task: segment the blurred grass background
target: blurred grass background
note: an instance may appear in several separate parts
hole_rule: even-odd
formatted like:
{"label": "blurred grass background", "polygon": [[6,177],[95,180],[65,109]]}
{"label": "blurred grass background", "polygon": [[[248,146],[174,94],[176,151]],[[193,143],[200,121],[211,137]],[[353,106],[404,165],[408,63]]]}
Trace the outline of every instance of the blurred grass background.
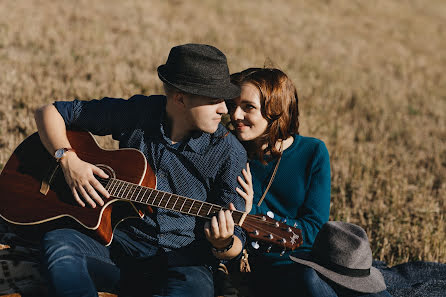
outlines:
{"label": "blurred grass background", "polygon": [[[355,0],[265,1],[168,0],[164,1],[70,0],[49,1],[1,0],[0,5],[0,169],[4,166],[15,147],[28,135],[36,130],[32,112],[38,107],[56,100],[100,98],[106,96],[127,98],[134,94],[161,94],[162,87],[156,72],[157,65],[164,64],[171,46],[191,42],[213,44],[227,55],[231,72],[254,66],[272,65],[282,69],[292,78],[300,94],[301,134],[322,139],[327,145],[330,154],[332,170],[332,205],[330,219],[357,223],[367,230],[375,257],[392,265],[411,260],[446,262],[446,115],[446,53],[446,2],[441,0],[387,0],[365,1]],[[99,141],[106,147],[116,146],[108,137]]]}

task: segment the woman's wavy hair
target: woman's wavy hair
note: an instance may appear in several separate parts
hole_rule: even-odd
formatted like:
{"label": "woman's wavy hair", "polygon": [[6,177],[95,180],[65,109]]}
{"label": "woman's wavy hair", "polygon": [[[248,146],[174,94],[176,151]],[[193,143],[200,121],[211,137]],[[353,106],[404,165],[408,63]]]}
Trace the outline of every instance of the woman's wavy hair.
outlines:
{"label": "woman's wavy hair", "polygon": [[[285,73],[278,69],[274,68],[250,68],[245,70],[231,75],[231,82],[240,86],[245,83],[250,83],[256,86],[260,93],[261,113],[268,123],[265,132],[253,141],[245,143],[244,144],[250,158],[258,158],[261,162],[265,164],[265,154],[269,155],[274,159],[278,158],[281,154],[275,145],[279,140],[284,140],[291,136],[299,133],[299,126],[298,95],[295,86]],[[262,148],[266,143],[266,149]]]}

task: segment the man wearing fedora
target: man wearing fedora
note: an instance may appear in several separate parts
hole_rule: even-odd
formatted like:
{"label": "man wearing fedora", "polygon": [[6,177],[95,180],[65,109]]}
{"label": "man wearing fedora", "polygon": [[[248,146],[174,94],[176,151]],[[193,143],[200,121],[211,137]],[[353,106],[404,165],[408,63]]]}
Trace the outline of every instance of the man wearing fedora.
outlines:
{"label": "man wearing fedora", "polygon": [[[41,107],[35,114],[39,135],[46,149],[58,159],[76,203],[84,207],[96,207],[104,203],[100,196],[110,197],[108,193],[95,177],[108,178],[107,174],[94,165],[81,160],[72,149],[66,135],[66,129],[82,129],[97,135],[110,135],[119,142],[121,148],[136,148],[143,153],[157,177],[157,189],[239,210],[244,210],[244,200],[237,193],[237,176],[241,174],[247,162],[246,153],[240,143],[220,124],[221,116],[227,112],[225,101],[239,96],[240,88],[230,83],[229,71],[225,55],[215,47],[199,44],[186,44],[171,48],[166,64],[158,66],[158,75],[164,84],[166,95],[145,96],[135,95],[127,100],[114,98],[86,101],[60,101]],[[213,286],[211,266],[220,259],[230,259],[239,255],[245,240],[244,234],[239,226],[235,226],[230,211],[220,211],[208,222],[176,212],[156,207],[152,213],[147,212],[143,218],[124,220],[115,230],[112,244],[107,248],[86,235],[72,229],[59,229],[46,233],[42,240],[42,266],[48,280],[49,291],[52,296],[97,296],[97,290],[119,292],[120,296],[213,296]]]}

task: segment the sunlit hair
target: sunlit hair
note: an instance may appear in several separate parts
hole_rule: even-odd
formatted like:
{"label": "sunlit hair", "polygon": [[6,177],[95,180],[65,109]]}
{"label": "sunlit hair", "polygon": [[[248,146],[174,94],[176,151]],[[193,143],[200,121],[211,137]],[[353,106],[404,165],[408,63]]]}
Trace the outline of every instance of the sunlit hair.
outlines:
{"label": "sunlit hair", "polygon": [[[256,157],[263,163],[265,163],[264,158],[266,154],[270,154],[274,160],[279,157],[280,153],[275,144],[281,140],[285,140],[291,136],[298,134],[299,124],[298,118],[299,114],[298,107],[298,96],[295,86],[285,73],[278,69],[272,68],[250,68],[240,72],[231,75],[231,81],[240,86],[246,83],[250,83],[257,87],[260,93],[261,113],[268,123],[267,127],[263,134],[251,142],[244,143],[246,149],[250,158]],[[266,149],[262,148],[266,143]]]}

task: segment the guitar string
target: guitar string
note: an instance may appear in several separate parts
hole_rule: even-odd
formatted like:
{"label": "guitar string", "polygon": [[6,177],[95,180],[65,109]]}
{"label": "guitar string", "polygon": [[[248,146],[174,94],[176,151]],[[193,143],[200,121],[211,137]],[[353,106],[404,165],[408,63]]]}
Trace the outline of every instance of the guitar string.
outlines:
{"label": "guitar string", "polygon": [[[114,196],[119,199],[123,199],[128,200],[166,209],[173,210],[178,212],[196,216],[208,219],[213,218],[207,215],[211,215],[208,213],[204,216],[199,214],[199,210],[197,213],[190,212],[194,210],[199,206],[194,206],[194,202],[199,202],[201,205],[199,209],[200,211],[204,204],[208,207],[210,207],[208,212],[217,207],[218,211],[211,213],[214,214],[221,210],[228,210],[227,208],[204,201],[202,201],[170,193],[147,187],[137,185],[126,181],[122,181],[118,179],[106,179],[98,177],[97,178],[101,183],[105,187],[107,187],[109,181],[113,181],[115,180],[121,182],[126,186],[125,190],[119,189],[119,196],[126,195],[134,196],[134,192],[137,189],[127,189],[128,186],[140,187],[148,189],[153,191],[154,190],[160,193],[163,193],[163,198],[165,194],[170,195],[169,201],[172,195],[185,200],[179,210],[172,208],[168,207],[168,202],[164,206],[160,206],[163,199],[160,199],[159,204],[155,205],[154,203],[157,198],[157,196],[154,197],[152,203],[148,203],[151,193],[146,201],[139,201],[127,197],[123,198],[117,197],[115,192]],[[244,213],[236,210],[232,214],[237,216],[239,220]],[[189,207],[189,211],[182,210],[184,206]],[[175,206],[176,202],[172,205]],[[133,191],[133,193],[130,192]]]}
{"label": "guitar string", "polygon": [[[266,233],[273,234],[279,239],[284,239],[284,236],[278,235],[274,232],[269,231],[259,226],[255,221],[260,222],[264,225],[275,226],[275,223],[264,221],[261,216],[249,215],[251,216],[246,217],[245,221],[245,225],[247,225],[256,228],[261,231]],[[158,207],[169,209],[191,215],[192,214],[190,211],[195,201],[196,200],[184,197],[178,195],[160,191],[158,192],[166,193],[171,195],[168,202],[172,196],[177,196],[177,200],[179,198],[187,199],[184,201],[192,202],[189,208],[189,211],[184,211],[180,210],[184,207],[184,203],[179,211],[173,208],[168,208],[168,203],[163,207],[158,205]],[[200,210],[205,203],[209,206],[211,211],[214,206],[215,207],[225,210],[223,207],[215,205],[201,201],[198,201],[201,203]],[[114,181],[110,179],[97,178],[99,181],[103,181],[100,183],[104,186],[107,186],[109,181]],[[124,185],[127,184],[125,189],[122,194],[124,194],[128,186],[134,186],[139,187],[139,185],[134,184],[124,181]],[[199,211],[193,215],[207,219],[212,219],[210,217],[199,215]],[[137,188],[135,188],[131,194],[130,194],[131,189],[126,195],[133,195]],[[126,199],[131,200],[127,196]],[[147,189],[156,190],[150,188]],[[154,202],[156,198],[155,195]],[[120,180],[114,179],[118,181]],[[161,198],[160,204],[162,200]],[[249,222],[252,221],[252,223]]]}
{"label": "guitar string", "polygon": [[[125,190],[124,190],[122,194],[126,193],[127,187],[130,185],[138,187],[146,188],[150,190],[155,190],[159,192],[164,194],[168,194],[172,196],[177,196],[177,200],[178,198],[187,199],[183,202],[185,202],[179,210],[172,208],[167,207],[168,203],[162,208],[170,209],[176,211],[205,218],[209,218],[209,217],[198,215],[198,212],[194,214],[190,212],[195,201],[199,202],[203,205],[207,205],[211,211],[213,207],[218,208],[222,210],[228,210],[226,208],[216,205],[203,201],[195,200],[187,197],[183,197],[179,195],[161,191],[147,187],[140,186],[135,184],[117,179],[104,179],[98,177],[98,180],[102,181],[105,187],[107,182],[108,185],[108,181],[112,180],[123,182],[123,185],[127,186]],[[275,223],[263,220],[264,216],[254,215],[250,215],[248,218],[252,220],[256,220],[263,223],[264,225],[275,226]],[[189,206],[189,210],[189,212],[180,210],[184,207],[184,205]],[[242,212],[237,211],[236,214],[238,215],[242,215]],[[144,203],[142,200],[138,201],[134,200],[135,202],[139,202]],[[153,203],[157,197],[156,195],[153,199]],[[152,205],[156,207],[162,207],[158,205],[156,205]],[[132,199],[127,198],[125,199],[133,201]],[[187,203],[192,203],[190,206]],[[119,192],[120,193],[122,189],[120,189]],[[134,193],[130,195],[133,196]],[[131,193],[129,192],[127,195]],[[294,227],[288,226],[292,228]],[[122,199],[122,198],[116,197]]]}

